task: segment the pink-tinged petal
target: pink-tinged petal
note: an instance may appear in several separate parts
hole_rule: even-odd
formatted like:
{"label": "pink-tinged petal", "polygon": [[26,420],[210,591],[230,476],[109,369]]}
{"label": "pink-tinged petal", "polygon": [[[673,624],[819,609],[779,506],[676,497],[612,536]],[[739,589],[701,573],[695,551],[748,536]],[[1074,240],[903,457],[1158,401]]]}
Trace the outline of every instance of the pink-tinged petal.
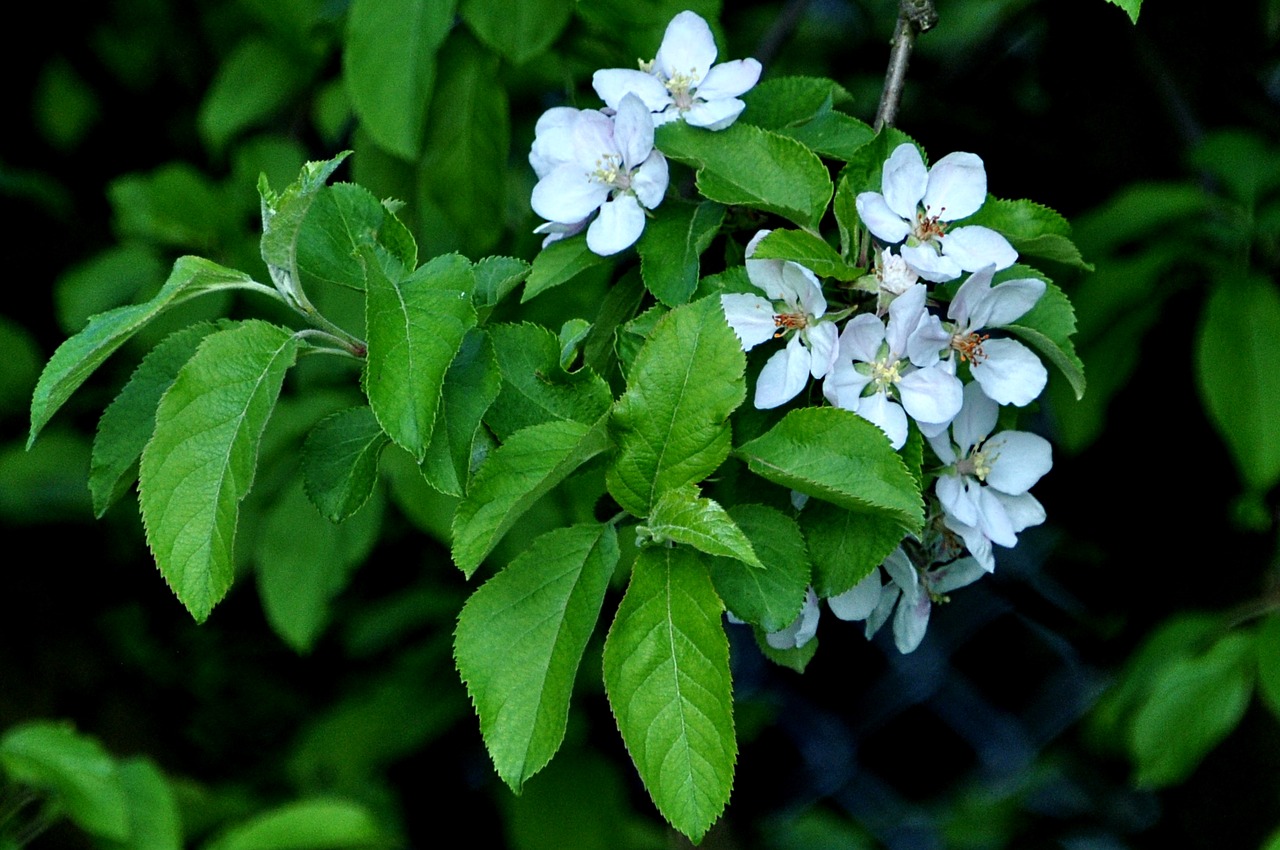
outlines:
{"label": "pink-tinged petal", "polygon": [[859,218],[872,234],[886,243],[898,243],[910,234],[910,226],[908,222],[889,207],[883,195],[873,192],[863,192],[858,195],[855,202]]}
{"label": "pink-tinged petal", "polygon": [[980,309],[987,298],[995,270],[994,264],[990,264],[972,273],[958,289],[949,306],[947,314],[950,319],[958,324],[962,332],[982,328],[986,325],[975,323],[973,316]]}
{"label": "pink-tinged petal", "polygon": [[978,501],[978,527],[986,537],[996,544],[1009,548],[1016,546],[1016,533],[1011,520],[1004,506],[991,488],[983,487],[977,491]]}
{"label": "pink-tinged petal", "polygon": [[708,101],[737,98],[753,87],[758,81],[762,71],[761,63],[752,58],[728,61],[711,68],[698,87],[696,93],[699,98]]}
{"label": "pink-tinged petal", "polygon": [[730,293],[721,295],[722,308],[727,322],[739,339],[745,352],[756,346],[772,338],[777,326],[774,320],[775,312],[772,303],[759,296],[747,293]]}
{"label": "pink-tinged petal", "polygon": [[900,255],[921,278],[936,283],[946,282],[959,277],[963,270],[958,262],[951,258],[939,253],[933,242],[913,246],[905,244],[900,251]]}
{"label": "pink-tinged petal", "polygon": [[614,140],[622,156],[622,163],[625,170],[629,172],[645,161],[653,150],[654,134],[653,120],[649,111],[635,94],[627,94],[618,106],[615,118]]}
{"label": "pink-tinged petal", "polygon": [[974,316],[973,329],[1000,327],[1015,321],[1032,309],[1046,290],[1046,282],[1033,278],[1006,281],[992,288],[983,300],[981,307]]}
{"label": "pink-tinged petal", "polygon": [[660,151],[653,150],[631,177],[631,186],[642,206],[651,210],[660,205],[665,196],[669,182],[668,162]]}
{"label": "pink-tinged petal", "polygon": [[867,621],[864,633],[867,640],[871,639],[880,628],[889,618],[893,611],[895,603],[899,600],[901,593],[900,589],[894,584],[885,585],[882,591],[880,601]]}
{"label": "pink-tinged petal", "polygon": [[943,474],[936,481],[935,492],[947,515],[966,525],[977,525],[977,502],[971,497],[965,481],[961,476],[953,474]]}
{"label": "pink-tinged petal", "polygon": [[707,74],[718,54],[710,27],[702,17],[691,11],[683,11],[674,17],[668,26],[654,62],[654,69],[668,79],[681,75],[691,76],[696,81],[701,81]]}
{"label": "pink-tinged petal", "polygon": [[803,345],[798,336],[794,336],[783,350],[774,354],[765,365],[757,379],[756,390],[753,403],[757,409],[772,409],[790,401],[804,389],[810,373],[810,353]]}
{"label": "pink-tinged petal", "polygon": [[1042,524],[1046,518],[1046,514],[1042,505],[1031,494],[1009,495],[993,490],[992,495],[1002,504],[1015,532],[1020,532],[1028,527]]}
{"label": "pink-tinged petal", "polygon": [[662,82],[652,75],[633,69],[600,69],[593,74],[592,84],[598,96],[611,108],[616,110],[625,96],[630,93],[639,97],[650,112],[657,112],[672,104],[671,95]]}
{"label": "pink-tinged petal", "polygon": [[964,396],[963,405],[952,424],[952,432],[955,444],[959,447],[961,455],[966,456],[994,430],[997,421],[999,410],[998,405],[985,394],[977,383],[970,383],[964,387]]}
{"label": "pink-tinged petal", "polygon": [[855,316],[847,322],[839,338],[839,347],[841,354],[841,359],[852,358],[852,360],[870,363],[878,360],[880,347],[885,339],[885,327],[881,319],[869,313],[862,313]]}
{"label": "pink-tinged petal", "polygon": [[883,166],[881,191],[888,207],[901,218],[915,222],[920,201],[924,198],[929,181],[929,175],[918,149],[910,143],[904,143],[895,149]]}
{"label": "pink-tinged petal", "polygon": [[936,426],[944,426],[952,421],[960,410],[963,402],[963,386],[958,378],[943,369],[932,367],[912,372],[902,377],[897,386],[903,407],[913,420]]}
{"label": "pink-tinged petal", "polygon": [[871,616],[880,601],[882,588],[879,569],[874,570],[846,592],[828,598],[827,603],[833,614],[841,620],[850,621],[864,620]]}
{"label": "pink-tinged petal", "polygon": [[988,228],[974,225],[962,227],[949,231],[942,237],[943,254],[954,261],[965,271],[975,271],[993,263],[997,271],[1006,268],[1015,262],[1018,256],[1017,252],[1002,235]]}
{"label": "pink-tinged petal", "polygon": [[814,379],[822,379],[831,369],[834,364],[838,354],[838,338],[834,322],[821,322],[806,329],[804,336],[811,353],[811,362],[810,373]]}
{"label": "pink-tinged petal", "polygon": [[534,234],[548,234],[542,243],[541,247],[545,248],[552,243],[576,234],[585,229],[587,225],[587,219],[572,223],[546,222],[534,229]]}
{"label": "pink-tinged petal", "polygon": [[840,354],[837,358],[835,365],[830,369],[823,383],[823,395],[832,404],[847,410],[856,412],[862,392],[871,380],[870,376],[858,370],[850,359]]}
{"label": "pink-tinged petal", "polygon": [[1018,431],[1002,431],[989,439],[984,445],[983,452],[991,461],[991,469],[985,480],[988,485],[1008,495],[1019,495],[1025,493],[1052,468],[1052,452],[1050,443],[1039,435]]}
{"label": "pink-tinged petal", "polygon": [[634,195],[625,194],[605,203],[601,207],[599,216],[587,229],[587,244],[590,250],[601,256],[609,256],[632,246],[642,233],[645,222],[645,215]]}
{"label": "pink-tinged petal", "polygon": [[991,541],[983,535],[981,531],[975,527],[958,522],[955,518],[948,514],[944,516],[943,520],[946,527],[961,537],[970,553],[986,572],[994,571],[994,558]]}
{"label": "pink-tinged petal", "polygon": [[985,394],[997,403],[1024,406],[1038,397],[1047,383],[1047,370],[1036,355],[1015,339],[989,339],[982,344],[984,356],[980,361],[971,365],[972,375]]}
{"label": "pink-tinged petal", "polygon": [[983,162],[977,155],[965,152],[954,152],[938,160],[928,172],[928,185],[923,200],[928,215],[937,215],[941,221],[954,221],[972,215],[981,207],[986,198],[987,182]]}
{"label": "pink-tinged petal", "polygon": [[591,179],[577,163],[566,163],[556,167],[536,184],[532,192],[531,207],[542,218],[561,223],[577,222],[585,218],[607,200],[610,189],[603,184]]}
{"label": "pink-tinged petal", "polygon": [[988,571],[975,557],[962,558],[935,570],[931,574],[930,586],[934,592],[944,594],[971,584],[984,576]]}
{"label": "pink-tinged petal", "polygon": [[878,392],[860,399],[856,413],[879,427],[887,436],[893,449],[898,450],[905,444],[908,434],[908,419],[903,409],[896,401],[890,400],[884,392]]}
{"label": "pink-tinged petal", "polygon": [[735,98],[723,98],[704,102],[699,101],[682,113],[684,121],[691,125],[713,131],[723,130],[732,124],[746,107],[745,101]]}
{"label": "pink-tinged petal", "polygon": [[892,356],[902,359],[907,353],[908,341],[924,317],[927,287],[918,283],[913,285],[893,300],[889,307],[889,318],[885,334]]}
{"label": "pink-tinged petal", "polygon": [[928,595],[923,595],[913,603],[908,605],[905,599],[899,605],[895,615],[893,628],[895,645],[901,653],[908,654],[914,651],[922,641],[926,632],[932,605]]}
{"label": "pink-tinged petal", "polygon": [[530,163],[538,177],[542,178],[558,165],[571,160],[573,156],[573,142],[572,129],[582,110],[568,107],[555,107],[548,110],[539,118],[535,128],[535,137],[529,156]]}

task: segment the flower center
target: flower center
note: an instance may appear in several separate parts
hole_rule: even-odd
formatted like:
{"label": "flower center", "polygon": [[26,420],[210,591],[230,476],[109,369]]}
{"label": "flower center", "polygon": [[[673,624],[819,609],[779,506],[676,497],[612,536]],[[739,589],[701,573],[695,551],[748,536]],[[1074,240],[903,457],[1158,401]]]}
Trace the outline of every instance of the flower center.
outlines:
{"label": "flower center", "polygon": [[892,360],[887,358],[871,363],[871,373],[872,382],[875,386],[876,391],[887,392],[889,388],[901,380],[901,374],[899,368],[900,361],[896,359]]}
{"label": "flower center", "polygon": [[616,154],[604,154],[596,162],[596,169],[588,175],[593,179],[607,186],[623,191],[630,189],[631,183],[631,174],[623,168],[620,155]]}
{"label": "flower center", "polygon": [[681,111],[686,111],[694,105],[695,97],[694,93],[700,80],[694,71],[687,73],[678,73],[663,83],[670,94],[676,107]]}
{"label": "flower center", "polygon": [[802,330],[808,326],[808,316],[800,312],[794,313],[782,313],[774,315],[773,319],[775,326],[779,329],[772,335],[775,339],[781,337],[789,330]]}
{"label": "flower center", "polygon": [[958,352],[961,360],[976,365],[982,363],[987,356],[982,347],[984,342],[990,338],[990,334],[980,334],[976,332],[965,334],[958,333],[953,336],[951,342],[951,348]]}
{"label": "flower center", "polygon": [[923,211],[918,211],[916,223],[912,233],[920,242],[929,242],[944,235],[947,227],[946,223],[939,220],[941,215],[945,212],[945,207],[939,209],[937,213],[930,215],[930,208],[926,207]]}
{"label": "flower center", "polygon": [[985,482],[986,477],[990,474],[992,466],[996,458],[995,456],[988,458],[986,452],[978,448],[969,457],[958,461],[955,466],[957,473],[963,476],[968,476],[976,479],[980,482]]}

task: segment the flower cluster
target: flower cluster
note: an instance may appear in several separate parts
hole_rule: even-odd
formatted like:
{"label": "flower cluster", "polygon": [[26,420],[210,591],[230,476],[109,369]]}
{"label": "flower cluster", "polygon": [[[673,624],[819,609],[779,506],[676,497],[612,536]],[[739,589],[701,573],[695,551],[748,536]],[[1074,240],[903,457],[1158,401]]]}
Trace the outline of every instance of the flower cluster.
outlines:
{"label": "flower cluster", "polygon": [[602,111],[561,107],[549,109],[538,121],[529,161],[539,179],[532,193],[531,207],[546,222],[534,231],[546,235],[543,246],[585,230],[588,249],[599,255],[612,255],[633,245],[643,233],[647,212],[660,205],[668,187],[668,166],[664,155],[654,147],[654,127],[676,120],[715,131],[730,126],[746,106],[739,96],[754,86],[761,72],[760,63],[751,58],[713,65],[717,52],[709,24],[697,14],[686,10],[670,21],[656,57],[635,69],[601,69],[593,75],[593,87],[607,106]]}
{"label": "flower cluster", "polygon": [[[1000,332],[1032,310],[1047,288],[1039,278],[1020,278],[994,283],[996,273],[1013,265],[1019,255],[1002,234],[982,226],[949,226],[979,210],[987,195],[984,163],[972,153],[951,153],[927,170],[915,145],[903,144],[884,163],[881,192],[862,192],[855,200],[860,217],[878,244],[862,290],[870,297],[833,311],[815,274],[794,261],[752,259],[765,231],[758,232],[747,247],[747,278],[766,295],[735,293],[720,296],[725,317],[746,351],[773,338],[787,343],[767,361],[756,382],[754,406],[775,408],[799,396],[812,376],[826,401],[878,425],[896,451],[906,444],[913,426],[926,440],[933,456],[930,522],[920,538],[909,538],[857,586],[826,601],[839,619],[866,621],[868,637],[892,616],[895,643],[902,652],[911,652],[922,640],[932,604],[994,569],[993,545],[1014,547],[1019,531],[1045,521],[1043,507],[1028,491],[1052,466],[1050,444],[1038,434],[996,429],[1000,405],[1026,406],[1041,394],[1048,374],[1038,357],[1020,342]],[[794,624],[768,637],[771,645],[799,646],[817,631],[818,601],[812,593]],[[948,300],[945,291],[927,285],[954,280],[969,272]]]}

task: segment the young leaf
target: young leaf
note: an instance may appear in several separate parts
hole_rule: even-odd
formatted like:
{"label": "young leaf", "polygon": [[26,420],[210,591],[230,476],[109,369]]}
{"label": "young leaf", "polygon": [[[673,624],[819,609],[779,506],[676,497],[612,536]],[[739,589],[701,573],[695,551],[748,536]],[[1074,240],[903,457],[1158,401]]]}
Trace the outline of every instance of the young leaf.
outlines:
{"label": "young leaf", "polygon": [[544,248],[535,256],[520,302],[525,303],[545,291],[568,281],[583,271],[604,262],[606,258],[596,254],[588,249],[584,235],[556,241]]}
{"label": "young leaf", "polygon": [[721,604],[707,574],[704,555],[688,549],[655,547],[642,550],[636,560],[629,585],[604,645],[604,677],[607,695],[625,743],[642,780],[662,815],[678,830],[697,843],[723,811],[729,797],[737,751],[733,720],[728,643],[721,624]]}
{"label": "young leaf", "polygon": [[820,277],[829,277],[843,281],[854,280],[867,274],[865,269],[851,266],[823,239],[806,231],[788,230],[773,230],[758,243],[752,256],[756,259],[779,259],[793,261],[809,269]]}
{"label": "young leaf", "polygon": [[377,478],[379,456],[390,440],[378,424],[370,408],[361,406],[331,414],[315,425],[308,435],[303,447],[302,468],[306,495],[323,516],[332,522],[342,522],[361,508],[372,494]]}
{"label": "young leaf", "polygon": [[365,290],[365,266],[358,253],[362,246],[381,245],[408,271],[416,267],[416,246],[411,235],[400,221],[372,193],[357,184],[341,183],[322,188],[315,197],[299,233],[297,244],[298,269],[305,286],[313,282],[343,286],[361,291]]}
{"label": "young leaf", "polygon": [[452,526],[452,553],[455,562],[468,578],[518,518],[538,499],[589,459],[608,448],[608,435],[603,418],[593,426],[562,420],[531,426],[516,433],[490,454],[475,476],[464,500],[459,504]]}
{"label": "young leaf", "polygon": [[203,850],[293,850],[304,847],[310,850],[355,850],[359,848],[384,846],[389,843],[373,814],[359,804],[341,799],[316,799],[290,803],[261,814],[239,825],[231,827],[203,846]]}
{"label": "young leaf", "polygon": [[608,408],[613,397],[606,383],[588,368],[569,373],[560,366],[560,346],[557,337],[544,327],[531,324],[493,325],[488,328],[502,376],[502,389],[484,418],[501,440],[515,432],[533,424],[562,419],[585,423],[595,422]]}
{"label": "young leaf", "polygon": [[887,512],[907,532],[914,533],[921,528],[924,518],[919,486],[901,459],[890,447],[879,428],[851,412],[840,408],[802,408],[790,412],[770,431],[738,448],[735,453],[745,461],[753,472],[775,483],[855,511]]}
{"label": "young leaf", "polygon": [[364,127],[378,145],[406,160],[414,160],[420,151],[437,68],[436,53],[452,28],[454,20],[454,0],[416,0],[391,4],[373,0],[354,0],[349,11],[343,56],[343,78],[352,104]]}
{"label": "young leaf", "polygon": [[470,478],[477,438],[483,416],[497,397],[501,387],[501,375],[491,341],[483,331],[473,328],[466,335],[459,351],[445,375],[438,420],[421,466],[423,474],[432,486],[444,493],[459,496],[464,494]]}
{"label": "young leaf", "polygon": [[627,390],[614,406],[612,424],[619,449],[607,472],[608,490],[622,507],[638,517],[645,517],[661,493],[699,482],[714,471],[728,455],[731,439],[728,415],[745,400],[745,359],[740,343],[725,320],[718,298],[711,297],[675,309],[661,318],[629,371]]}
{"label": "young leaf", "polygon": [[164,393],[207,335],[216,330],[229,328],[229,323],[206,323],[193,325],[172,334],[146,355],[116,399],[106,408],[99,422],[93,445],[89,482],[96,516],[101,518],[108,508],[136,482],[137,463],[154,430],[156,410]]}
{"label": "young leaf", "polygon": [[493,307],[530,275],[531,265],[523,260],[509,257],[491,256],[477,261],[474,266],[476,281],[475,302],[478,307]]}
{"label": "young leaf", "polygon": [[90,834],[123,841],[130,834],[126,798],[115,761],[95,739],[78,733],[70,726],[46,721],[31,721],[10,728],[0,740],[0,766],[9,781],[52,792],[67,814],[76,824]]}
{"label": "young leaf", "polygon": [[805,146],[784,136],[740,122],[713,134],[678,121],[658,127],[655,146],[670,158],[698,168],[697,186],[706,198],[723,204],[747,206],[778,214],[807,229],[816,230],[833,192],[832,182],[822,161]]}
{"label": "young leaf", "polygon": [[286,372],[293,363],[299,343],[289,330],[258,321],[248,321],[234,328],[209,335],[180,372],[158,406],[155,433],[142,455],[139,488],[146,538],[164,578],[197,622],[203,622],[229,588],[234,575],[233,546],[239,503],[252,487],[261,435],[276,401]]}
{"label": "young leaf", "polygon": [[178,259],[164,285],[149,302],[123,306],[92,317],[84,329],[61,344],[45,366],[34,391],[31,406],[31,423],[27,445],[29,449],[44,425],[90,374],[135,333],[180,298],[184,300],[200,293],[252,282],[249,276],[198,257],[185,256]]}
{"label": "young leaf", "polygon": [[649,539],[656,543],[671,541],[688,545],[710,555],[737,559],[756,569],[765,569],[752,547],[751,542],[723,508],[717,502],[700,496],[697,487],[693,484],[663,492],[658,498],[645,524],[637,530],[637,540]]}
{"label": "young leaf", "polygon": [[278,195],[268,185],[265,174],[260,177],[258,188],[261,200],[262,235],[260,239],[260,253],[278,287],[285,291],[294,291],[299,284],[297,266],[297,245],[307,213],[329,177],[351,152],[347,151],[329,160],[308,162],[303,168],[297,180]]}
{"label": "young leaf", "polygon": [[529,548],[472,595],[460,613],[455,637],[455,660],[478,714],[485,743],[499,775],[518,794],[526,780],[548,764],[563,740],[574,680],[586,646],[594,630],[619,553],[616,533],[610,525],[583,525],[553,530],[537,538]]}
{"label": "young leaf", "polygon": [[805,542],[795,521],[778,510],[762,505],[739,505],[729,509],[729,514],[749,540],[765,569],[754,569],[736,558],[715,558],[711,565],[711,576],[716,590],[728,609],[738,618],[768,631],[778,631],[789,625],[799,613],[805,601],[810,571]]}
{"label": "young leaf", "polygon": [[507,58],[512,64],[519,65],[533,58],[550,46],[567,24],[576,4],[573,0],[527,0],[514,4],[501,0],[461,0],[459,12],[465,22],[487,46]]}
{"label": "young leaf", "polygon": [[385,275],[375,250],[366,246],[360,250],[366,266],[368,292],[366,303],[368,346],[364,384],[373,412],[391,439],[421,461],[429,444],[440,401],[444,377],[467,332],[478,320],[469,296],[475,285],[469,261],[458,255],[439,256],[402,280],[392,280]]}
{"label": "young leaf", "polygon": [[668,201],[646,226],[637,244],[645,286],[661,302],[672,307],[686,303],[696,288],[699,279],[700,257],[718,232],[725,214],[725,207],[708,201],[697,205]]}
{"label": "young leaf", "polygon": [[[1075,393],[1077,400],[1084,396],[1086,385],[1084,365],[1076,353],[1072,336],[1076,330],[1075,314],[1071,302],[1057,286],[1046,280],[1046,290],[1031,310],[1004,328],[1014,333],[1030,344],[1062,371]],[[1031,276],[1044,277],[1021,265],[1001,273],[1000,280]]]}

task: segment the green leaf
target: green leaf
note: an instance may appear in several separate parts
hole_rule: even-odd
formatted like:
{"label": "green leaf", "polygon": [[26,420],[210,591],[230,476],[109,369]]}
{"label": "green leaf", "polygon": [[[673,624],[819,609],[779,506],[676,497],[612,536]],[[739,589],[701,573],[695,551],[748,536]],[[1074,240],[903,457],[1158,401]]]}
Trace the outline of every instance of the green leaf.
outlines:
{"label": "green leaf", "polygon": [[392,845],[371,813],[359,804],[341,799],[315,799],[286,804],[259,815],[242,824],[227,829],[215,839],[204,846],[204,850],[354,850]]}
{"label": "green leaf", "polygon": [[637,544],[642,546],[646,540],[659,545],[670,541],[687,545],[710,555],[737,559],[757,569],[765,569],[757,556],[750,541],[725,510],[716,501],[700,496],[697,486],[691,485],[663,492],[656,501],[646,523],[637,529]]}
{"label": "green leaf", "polygon": [[428,123],[422,156],[417,167],[418,197],[424,210],[437,210],[443,215],[433,216],[426,213],[419,217],[420,235],[433,254],[455,249],[474,257],[489,252],[503,235],[510,150],[510,109],[500,73],[499,57],[478,45],[458,28],[439,52],[439,76],[433,101],[439,106],[433,110]]}
{"label": "green leaf", "polygon": [[151,172],[127,174],[113,180],[107,188],[114,215],[114,227],[122,238],[134,237],[141,241],[162,244],[183,250],[208,251],[218,244],[220,233],[228,224],[223,196],[208,177],[188,163],[176,162],[162,165]]}
{"label": "green leaf", "polygon": [[1280,717],[1280,615],[1270,614],[1262,623],[1258,631],[1258,645],[1257,650],[1259,690],[1263,700],[1275,716]]}
{"label": "green leaf", "polygon": [[473,328],[465,336],[461,347],[445,375],[438,420],[422,464],[422,472],[432,486],[444,493],[460,496],[466,492],[472,469],[478,461],[476,454],[486,444],[479,441],[482,418],[497,397],[501,388],[501,376],[491,341],[483,331]]}
{"label": "green leaf", "polygon": [[90,834],[123,841],[129,834],[127,798],[115,761],[95,739],[78,733],[68,725],[43,721],[32,721],[11,727],[0,740],[0,765],[10,781],[52,792],[73,822]]}
{"label": "green leaf", "polygon": [[493,307],[531,274],[531,265],[523,260],[508,257],[492,256],[486,257],[475,263],[476,287],[475,300],[478,307]]}
{"label": "green leaf", "polygon": [[1255,645],[1252,634],[1227,634],[1200,656],[1176,658],[1156,675],[1146,701],[1134,718],[1129,744],[1137,765],[1136,784],[1147,787],[1166,786],[1185,779],[1207,752],[1239,724],[1251,696]]}
{"label": "green leaf", "polygon": [[[1013,323],[1002,327],[1017,335],[1035,348],[1064,374],[1073,390],[1077,400],[1084,396],[1086,388],[1084,365],[1076,353],[1072,336],[1076,330],[1075,313],[1071,303],[1061,289],[1045,279],[1046,290],[1033,308]],[[1031,276],[1044,280],[1043,276],[1026,267],[1019,265],[1000,273],[999,281]]]}
{"label": "green leaf", "polygon": [[595,628],[610,580],[619,557],[618,542],[612,525],[583,525],[553,530],[537,538],[528,549],[474,593],[461,611],[455,635],[455,659],[479,717],[484,741],[499,775],[518,794],[525,781],[546,766],[563,741],[574,680],[587,644]]}
{"label": "green leaf", "polygon": [[849,510],[886,513],[908,533],[918,533],[924,522],[923,505],[919,487],[900,457],[894,452],[878,427],[849,411],[838,408],[802,408],[790,412],[774,428],[734,451],[755,473],[775,483],[832,503]]}
{"label": "green leaf", "polygon": [[455,0],[409,0],[389,4],[380,0],[354,0],[349,11],[343,56],[343,78],[352,104],[363,125],[377,144],[407,161],[415,159],[421,149],[437,66],[436,54],[453,25]]}
{"label": "green leaf", "polygon": [[214,151],[222,151],[229,141],[243,130],[263,123],[285,107],[305,85],[310,74],[308,69],[270,42],[254,38],[243,39],[222,63],[200,107],[198,125],[204,141]]}
{"label": "green leaf", "polygon": [[1177,183],[1137,183],[1124,188],[1100,207],[1076,219],[1074,231],[1078,242],[1092,252],[1110,254],[1130,243],[1149,240],[1186,224],[1199,232],[1203,218],[1214,203],[1214,199],[1200,186]]}
{"label": "green leaf", "polygon": [[115,850],[183,850],[182,825],[174,793],[163,773],[151,761],[141,758],[132,758],[118,764],[117,774],[126,797],[126,807],[129,824],[128,840],[110,845]]}
{"label": "green leaf", "polygon": [[1127,13],[1130,18],[1132,23],[1136,24],[1142,3],[1142,0],[1107,0],[1111,3],[1120,7]]}
{"label": "green leaf", "polygon": [[101,518],[110,506],[134,485],[137,479],[137,463],[154,430],[156,410],[164,393],[207,335],[216,330],[229,328],[229,322],[196,324],[172,334],[146,355],[116,399],[106,408],[99,422],[93,445],[89,481],[96,516]]}
{"label": "green leaf", "polygon": [[[879,191],[882,187],[883,168],[886,161],[897,147],[905,143],[916,144],[911,137],[894,127],[886,127],[873,139],[863,146],[849,159],[839,175],[839,182],[847,182],[855,198],[858,193],[869,191]],[[922,157],[926,154],[921,148]]]}
{"label": "green leaf", "polygon": [[513,4],[503,0],[461,0],[459,11],[463,19],[483,43],[516,65],[521,64],[543,52],[557,37],[567,24],[576,4],[573,0],[526,0]]}
{"label": "green leaf", "polygon": [[251,282],[249,276],[197,257],[185,256],[177,260],[170,275],[158,293],[147,303],[123,306],[92,317],[84,329],[61,344],[45,366],[33,394],[31,409],[31,424],[27,444],[29,448],[44,425],[70,396],[104,361],[141,328],[174,303],[205,292]]}
{"label": "green leaf", "polygon": [[668,200],[652,220],[648,222],[637,244],[645,286],[661,302],[672,307],[686,303],[696,288],[699,280],[700,258],[718,232],[725,215],[725,207],[708,201],[697,205]]}
{"label": "green leaf", "polygon": [[1195,355],[1197,384],[1212,422],[1230,449],[1243,479],[1254,489],[1264,493],[1280,479],[1280,375],[1274,366],[1280,359],[1280,296],[1273,281],[1263,276],[1243,273],[1219,280],[1209,297],[1197,336]]}
{"label": "green leaf", "polygon": [[729,509],[729,515],[745,535],[764,566],[763,570],[750,568],[741,560],[733,558],[716,558],[711,565],[711,577],[718,594],[735,616],[768,632],[781,630],[793,621],[803,606],[809,581],[810,571],[805,541],[795,521],[778,510],[762,505],[739,505]]}
{"label": "green leaf", "polygon": [[805,231],[789,230],[774,230],[758,242],[752,257],[756,259],[779,259],[793,261],[812,271],[820,277],[828,277],[843,281],[851,281],[864,276],[867,270],[848,265],[836,251],[822,238]]}
{"label": "green leaf", "polygon": [[493,325],[488,328],[502,377],[502,389],[485,418],[500,439],[505,439],[514,432],[534,424],[561,419],[585,423],[595,422],[608,408],[613,396],[602,379],[586,368],[570,373],[561,368],[559,340],[552,332],[538,325],[523,324],[519,325]]}
{"label": "green leaf", "polygon": [[630,369],[626,391],[614,406],[611,423],[619,449],[607,472],[608,490],[624,509],[639,517],[645,517],[662,493],[704,480],[727,458],[732,437],[728,417],[745,399],[745,358],[738,340],[726,322],[717,297],[711,297],[674,309],[661,318]]}
{"label": "green leaf", "polygon": [[904,529],[901,519],[895,513],[861,510],[851,510],[820,500],[811,500],[800,514],[799,520],[812,562],[812,584],[820,599],[837,595],[850,589],[879,565],[904,539]]}
{"label": "green leaf", "polygon": [[262,432],[276,402],[286,372],[295,359],[299,341],[287,330],[259,321],[248,321],[234,328],[209,335],[166,392],[157,411],[155,434],[143,452],[140,469],[140,498],[147,542],[167,583],[196,620],[202,623],[230,587],[234,575],[233,548],[239,504],[252,487]]}
{"label": "green leaf", "polygon": [[657,128],[656,147],[670,158],[698,168],[697,187],[707,199],[728,205],[747,206],[778,214],[807,229],[816,230],[833,193],[833,186],[826,168],[815,154],[799,142],[745,123],[737,123],[721,131],[710,133],[678,121]]}
{"label": "green leaf", "polygon": [[308,162],[303,167],[297,180],[280,193],[273,192],[268,183],[265,174],[260,177],[258,186],[262,221],[262,235],[260,239],[260,253],[278,289],[287,292],[295,291],[299,285],[298,274],[298,245],[308,211],[324,188],[327,180],[351,152],[347,151],[329,160]]}
{"label": "green leaf", "polygon": [[167,264],[158,257],[155,248],[134,243],[109,248],[67,269],[55,281],[53,294],[59,326],[69,335],[83,328],[91,316],[119,306],[132,303],[152,293],[156,282],[165,278]]}
{"label": "green leaf", "polygon": [[316,283],[343,286],[361,291],[365,290],[365,266],[360,257],[360,248],[380,244],[408,271],[416,267],[416,249],[412,236],[398,219],[373,195],[361,186],[345,183],[321,188],[316,196],[299,231],[297,246],[297,263],[304,287]]}
{"label": "green leaf", "polygon": [[829,113],[835,104],[851,102],[852,98],[848,91],[828,78],[793,76],[771,77],[761,81],[741,97],[748,104],[739,121],[770,130],[781,130],[790,126],[801,125],[823,114]]}
{"label": "green leaf", "polygon": [[593,426],[570,421],[554,421],[532,426],[517,432],[490,454],[475,476],[464,500],[459,504],[452,527],[454,561],[467,577],[471,575],[500,539],[529,507],[588,460],[609,447],[608,434],[602,419]]}
{"label": "green leaf", "polygon": [[863,147],[875,137],[876,133],[871,126],[858,119],[840,112],[827,111],[804,123],[779,129],[778,133],[798,141],[819,155],[846,161],[856,158]]}
{"label": "green leaf", "polygon": [[1007,200],[988,197],[978,212],[955,225],[983,225],[1004,234],[1020,255],[1037,257],[1092,272],[1093,266],[1085,261],[1070,236],[1071,230],[1068,221],[1054,210],[1026,199]]}
{"label": "green leaf", "polygon": [[381,525],[381,500],[376,501],[339,525],[320,515],[298,484],[294,483],[274,500],[256,539],[253,554],[259,593],[268,622],[279,637],[298,653],[309,652],[330,619],[330,603],[348,584],[353,569],[361,563],[376,541]]}
{"label": "green leaf", "polygon": [[302,469],[306,494],[322,515],[333,523],[341,522],[355,513],[366,503],[373,491],[378,477],[378,462],[382,452],[390,440],[378,424],[372,410],[365,405],[333,413],[317,423],[307,436],[302,453]]}
{"label": "green leaf", "polygon": [[626,593],[604,644],[604,677],[607,695],[622,736],[644,784],[664,818],[697,844],[723,810],[729,797],[737,751],[733,719],[728,643],[721,624],[721,605],[706,571],[704,557],[688,549],[648,548],[638,555]]}
{"label": "green leaf", "polygon": [[806,642],[803,646],[784,649],[778,649],[768,644],[766,631],[758,627],[753,629],[753,633],[759,648],[764,656],[774,663],[803,674],[808,664],[816,654],[820,641],[815,637]]}
{"label": "green leaf", "polygon": [[645,290],[639,273],[634,268],[614,283],[605,294],[583,348],[583,364],[598,374],[611,380],[616,370],[619,358],[616,348],[620,327],[634,316],[644,298]]}
{"label": "green leaf", "polygon": [[587,247],[585,235],[555,241],[541,250],[534,259],[521,299],[521,304],[526,302],[549,289],[569,281],[581,272],[605,262],[606,258],[596,254]]}
{"label": "green leaf", "polygon": [[365,246],[361,252],[367,269],[367,319],[368,348],[364,384],[373,412],[391,439],[422,461],[431,438],[446,371],[459,350],[466,332],[475,325],[477,318],[469,296],[475,285],[469,261],[458,255],[439,256],[402,280],[392,280],[383,273],[374,250]]}

